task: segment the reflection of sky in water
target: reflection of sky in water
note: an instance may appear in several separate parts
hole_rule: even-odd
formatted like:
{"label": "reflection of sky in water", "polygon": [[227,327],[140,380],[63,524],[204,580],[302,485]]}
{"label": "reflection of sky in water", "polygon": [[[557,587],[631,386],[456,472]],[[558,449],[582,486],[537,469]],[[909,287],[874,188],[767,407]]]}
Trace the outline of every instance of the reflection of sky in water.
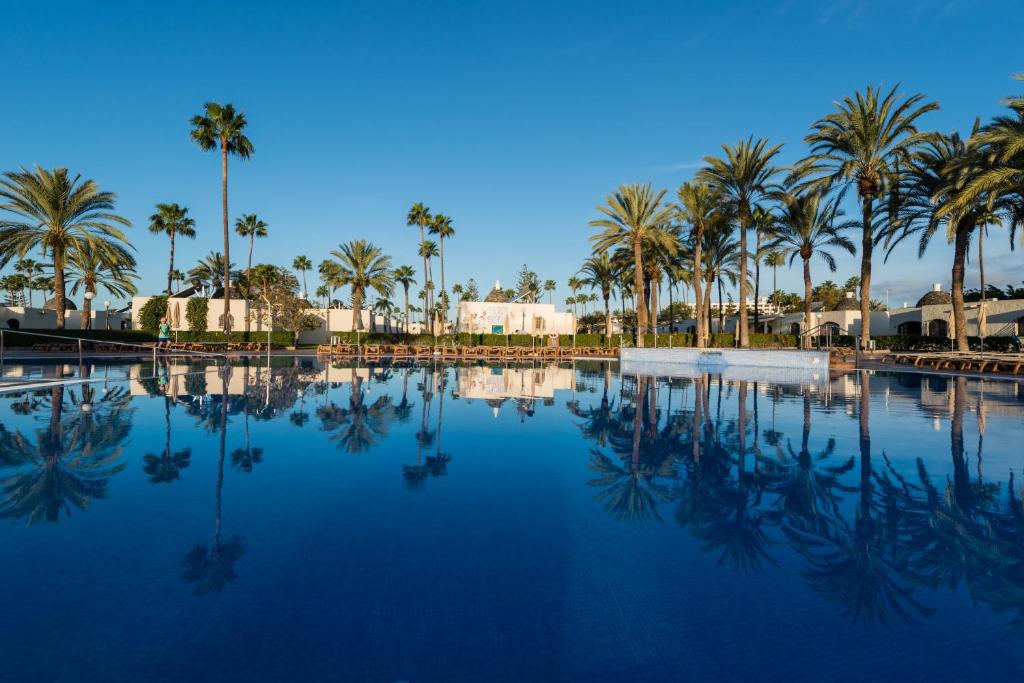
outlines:
{"label": "reflection of sky in water", "polygon": [[[1,654],[9,676],[36,680],[107,678],[275,680],[288,677],[346,680],[649,680],[830,677],[1005,678],[1024,664],[1024,512],[1021,508],[1024,429],[1024,390],[1020,384],[906,375],[846,375],[834,380],[784,384],[700,375],[668,379],[618,374],[617,364],[473,366],[365,366],[275,359],[276,369],[232,367],[229,377],[201,367],[166,367],[169,382],[154,378],[152,366],[93,368],[90,374],[110,381],[0,396],[0,542]],[[52,367],[24,369],[34,379],[53,376]]]}

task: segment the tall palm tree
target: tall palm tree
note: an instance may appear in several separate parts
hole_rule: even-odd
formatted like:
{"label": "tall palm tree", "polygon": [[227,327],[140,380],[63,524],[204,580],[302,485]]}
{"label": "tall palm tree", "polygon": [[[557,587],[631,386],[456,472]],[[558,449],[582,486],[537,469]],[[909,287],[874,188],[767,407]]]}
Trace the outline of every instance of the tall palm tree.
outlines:
{"label": "tall palm tree", "polygon": [[738,219],[740,235],[739,312],[739,347],[749,348],[749,336],[746,305],[747,299],[747,264],[748,260],[747,231],[753,224],[753,206],[772,191],[771,182],[777,171],[771,162],[781,149],[781,144],[770,147],[767,139],[762,138],[754,142],[752,136],[746,140],[740,140],[735,146],[723,145],[724,158],[708,156],[703,160],[709,165],[700,171],[699,176],[720,191],[732,205]]}
{"label": "tall palm tree", "polygon": [[340,268],[341,284],[350,286],[352,290],[352,304],[355,329],[363,330],[361,314],[367,290],[372,288],[382,297],[389,297],[394,283],[390,257],[384,255],[380,248],[364,240],[355,240],[339,245],[339,249],[331,252]]}
{"label": "tall palm tree", "polygon": [[250,158],[254,150],[252,143],[244,133],[247,122],[245,115],[235,110],[231,103],[223,105],[213,102],[206,102],[203,113],[192,117],[191,122],[192,127],[191,138],[203,151],[210,151],[219,147],[221,155],[222,181],[222,208],[224,251],[224,266],[223,279],[225,283],[224,296],[224,333],[229,334],[231,330],[230,301],[230,245],[228,199],[228,155],[235,155],[244,160]]}
{"label": "tall palm tree", "polygon": [[333,296],[334,290],[339,287],[343,286],[341,269],[338,263],[329,259],[325,259],[318,267],[318,272],[322,281],[324,286],[328,289],[328,309],[334,298]]}
{"label": "tall palm tree", "polygon": [[854,221],[840,222],[841,213],[838,197],[826,201],[820,191],[810,190],[802,194],[785,193],[781,196],[782,210],[774,227],[775,238],[771,243],[771,248],[786,251],[790,254],[789,260],[791,264],[798,255],[802,259],[805,290],[803,327],[803,346],[810,349],[812,283],[810,265],[811,258],[816,255],[822,259],[833,273],[837,269],[833,255],[825,249],[832,247],[842,249],[851,254],[855,253],[855,245],[841,233],[856,226]]}
{"label": "tall palm tree", "polygon": [[753,227],[755,231],[755,248],[753,254],[755,272],[754,279],[754,322],[755,332],[758,328],[760,320],[759,300],[760,286],[760,270],[762,255],[762,243],[773,236],[772,231],[774,226],[775,218],[771,210],[763,206],[755,206],[751,215]]}
{"label": "tall palm tree", "polygon": [[172,282],[175,283],[175,288],[180,289],[182,284],[186,278],[185,274],[179,269],[175,269],[171,271]]}
{"label": "tall palm tree", "polygon": [[77,244],[87,241],[99,250],[116,243],[127,243],[127,238],[118,226],[130,226],[129,220],[113,213],[116,194],[100,191],[94,180],[82,180],[80,175],[71,177],[66,168],[58,168],[51,171],[36,167],[34,171],[7,172],[0,180],[0,209],[19,217],[0,221],[0,267],[5,266],[11,258],[23,258],[32,249],[39,248],[52,259],[57,329],[64,329],[66,308],[65,271],[67,254]]}
{"label": "tall palm tree", "polygon": [[195,220],[188,215],[188,208],[174,203],[162,203],[156,205],[156,212],[150,216],[149,232],[156,234],[167,234],[170,241],[169,263],[167,293],[169,297],[172,293],[172,281],[174,272],[175,240],[178,236],[189,238],[195,238]]}
{"label": "tall palm tree", "polygon": [[235,221],[235,230],[238,235],[243,237],[247,237],[249,241],[249,245],[247,267],[246,274],[248,275],[252,268],[252,259],[255,239],[266,237],[268,233],[267,229],[268,225],[254,214],[244,214]]}
{"label": "tall palm tree", "polygon": [[555,280],[547,279],[543,285],[544,291],[549,293],[549,304],[553,304],[553,292],[557,289],[557,284]]}
{"label": "tall palm tree", "polygon": [[307,256],[301,255],[293,259],[292,268],[300,272],[301,276],[303,292],[304,295],[308,296],[308,290],[306,282],[306,272],[312,269],[312,262]]}
{"label": "tall palm tree", "polygon": [[441,214],[436,214],[433,218],[429,226],[429,230],[430,234],[438,236],[439,246],[439,258],[441,269],[441,289],[442,295],[446,292],[445,273],[445,265],[444,248],[445,240],[454,237],[455,233],[451,217]]}
{"label": "tall palm tree", "polygon": [[394,281],[403,287],[404,298],[403,313],[405,332],[408,333],[409,315],[409,287],[415,283],[415,271],[411,266],[403,265],[395,269],[393,276]]}
{"label": "tall palm tree", "polygon": [[737,285],[739,274],[740,244],[732,235],[734,231],[730,222],[725,215],[719,215],[705,234],[703,248],[707,264],[705,280],[706,285],[704,306],[706,318],[706,327],[710,335],[712,285],[717,282],[718,296],[718,304],[719,332],[725,332],[725,310],[723,304],[723,284],[726,279],[733,285]]}
{"label": "tall palm tree", "polygon": [[617,281],[617,273],[608,252],[600,252],[585,260],[579,274],[583,275],[582,284],[600,290],[605,310],[605,334],[607,338],[611,338],[611,322],[610,301],[612,289]]}
{"label": "tall palm tree", "polygon": [[[421,202],[417,202],[412,205],[407,215],[407,226],[419,226],[420,236],[418,253],[423,259],[423,274],[425,283],[431,281],[429,258],[424,252],[422,246],[426,240],[425,227],[430,224],[432,220],[432,216],[429,208]],[[425,307],[429,312],[430,306],[430,301],[425,299]]]}
{"label": "tall palm tree", "polygon": [[431,259],[439,255],[438,247],[436,242],[430,240],[426,240],[420,243],[419,255],[424,258],[427,270],[424,285],[426,296],[424,300],[424,324],[426,325],[428,332],[432,332],[434,328],[433,320],[434,314],[434,309],[433,294],[434,284],[430,276]]}
{"label": "tall palm tree", "polygon": [[861,349],[867,349],[870,337],[870,290],[873,247],[878,240],[874,230],[875,202],[890,193],[890,215],[898,209],[898,191],[901,166],[906,169],[915,151],[931,136],[917,129],[917,120],[924,114],[938,109],[938,103],[924,101],[924,95],[917,94],[901,99],[896,91],[898,84],[885,95],[880,88],[868,86],[865,94],[858,92],[838,103],[836,111],[815,122],[805,142],[811,146],[810,155],[795,168],[794,176],[809,179],[810,184],[819,187],[840,187],[842,197],[850,186],[855,187],[862,209],[861,227],[862,233],[860,288],[862,330]]}
{"label": "tall palm tree", "polygon": [[574,275],[568,279],[567,284],[572,293],[572,297],[574,301],[573,306],[573,315],[576,315],[575,305],[578,301],[577,293],[584,285],[582,279]]}
{"label": "tall palm tree", "polygon": [[709,331],[707,313],[702,296],[703,264],[703,252],[704,234],[712,225],[717,215],[722,212],[722,198],[719,192],[706,183],[698,181],[684,183],[677,192],[678,203],[676,207],[676,218],[690,226],[690,240],[693,246],[693,283],[695,300],[696,338],[697,349],[706,347]]}
{"label": "tall palm tree", "polygon": [[769,249],[765,256],[765,264],[773,269],[773,287],[772,296],[774,297],[778,291],[777,282],[777,268],[786,264],[786,258],[784,252]]}
{"label": "tall palm tree", "polygon": [[642,252],[645,241],[658,238],[656,234],[671,219],[672,209],[662,204],[665,190],[654,191],[649,184],[621,185],[616,192],[606,198],[607,205],[597,208],[606,217],[589,222],[592,227],[603,229],[601,233],[590,237],[598,251],[607,251],[619,246],[631,248],[633,254],[634,286],[636,295],[637,335],[637,346],[642,348],[644,344],[643,334],[647,326],[646,302],[644,298],[644,273]]}
{"label": "tall palm tree", "polygon": [[138,277],[134,269],[136,263],[135,259],[127,249],[117,244],[98,245],[88,242],[81,242],[73,247],[68,253],[67,261],[68,269],[67,278],[74,296],[81,288],[87,296],[83,297],[83,305],[81,319],[81,329],[87,330],[92,328],[91,309],[92,299],[97,292],[97,287],[102,287],[113,296],[124,298],[135,295],[137,291],[134,281]]}
{"label": "tall palm tree", "polygon": [[947,240],[954,243],[951,292],[956,340],[959,351],[969,352],[964,301],[965,265],[972,237],[989,223],[998,223],[1004,203],[997,193],[971,192],[972,202],[962,202],[959,196],[972,181],[992,169],[991,156],[983,152],[977,143],[977,122],[971,137],[964,141],[956,132],[949,135],[937,134],[918,151],[906,173],[906,179],[901,190],[904,197],[900,213],[901,232],[891,244],[888,252],[904,238],[919,233],[918,252],[921,257],[940,226],[945,224]]}

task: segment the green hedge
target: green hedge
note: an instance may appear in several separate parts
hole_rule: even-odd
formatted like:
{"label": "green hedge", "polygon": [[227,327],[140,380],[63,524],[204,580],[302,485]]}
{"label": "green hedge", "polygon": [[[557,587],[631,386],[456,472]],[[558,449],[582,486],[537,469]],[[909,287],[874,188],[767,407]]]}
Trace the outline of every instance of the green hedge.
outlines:
{"label": "green hedge", "polygon": [[[460,346],[509,346],[527,347],[548,345],[548,335],[538,335],[535,339],[529,335],[508,335],[459,333],[455,338]],[[434,345],[435,338],[431,335],[413,335],[401,333],[363,333],[357,336],[361,343]],[[631,334],[612,335],[610,339],[602,334],[576,334],[575,347],[617,347],[621,344],[628,347],[633,346]],[[751,334],[750,339],[751,348],[796,348],[798,340],[796,336],[779,334]],[[667,334],[656,335],[658,348],[673,347],[695,347],[695,335],[688,333],[674,333],[671,337]],[[729,348],[734,346],[734,336],[730,333],[716,333],[711,336],[709,346],[715,348]],[[356,332],[331,332],[345,343],[357,343]],[[559,346],[573,346],[574,340],[572,335],[559,335]],[[648,347],[655,347],[655,336],[647,333],[644,344]],[[451,345],[452,336],[439,336],[436,343]]]}
{"label": "green hedge", "polygon": [[[240,331],[233,331],[228,338],[223,332],[216,331],[196,332],[182,330],[171,333],[171,340],[181,342],[219,342],[230,341],[267,342],[267,332],[253,331],[248,332]],[[288,331],[273,331],[270,336],[272,345],[291,346],[293,342],[293,334]]]}
{"label": "green hedge", "polygon": [[194,297],[189,299],[186,307],[186,319],[191,333],[202,333],[207,331],[207,324],[209,303],[209,299],[200,297]]}
{"label": "green hedge", "polygon": [[[949,351],[951,346],[951,340],[942,336],[891,335],[871,336],[877,350],[886,349],[893,351],[908,352]],[[987,351],[1000,352],[1015,350],[1012,337],[986,337],[983,348]],[[849,335],[842,335],[833,338],[833,346],[843,346],[856,347],[857,341],[856,337]],[[980,351],[982,348],[981,337],[968,337],[969,348],[973,351]]]}
{"label": "green hedge", "polygon": [[155,335],[139,330],[91,330],[69,329],[62,330],[44,329],[25,329],[23,330],[4,330],[4,345],[12,347],[29,347],[35,344],[56,343],[52,338],[29,336],[17,332],[26,332],[60,337],[81,338],[102,341],[116,341],[142,343],[155,340]]}
{"label": "green hedge", "polygon": [[153,335],[157,333],[161,318],[165,315],[167,307],[167,295],[158,295],[148,300],[142,307],[139,312],[139,319],[141,329]]}

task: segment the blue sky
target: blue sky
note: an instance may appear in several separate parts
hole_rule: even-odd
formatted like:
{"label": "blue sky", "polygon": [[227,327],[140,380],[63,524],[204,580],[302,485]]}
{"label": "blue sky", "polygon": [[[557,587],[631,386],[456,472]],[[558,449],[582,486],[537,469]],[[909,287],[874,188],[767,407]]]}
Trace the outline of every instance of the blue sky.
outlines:
{"label": "blue sky", "polygon": [[[806,152],[801,140],[811,122],[831,110],[833,101],[873,83],[926,93],[943,107],[924,122],[936,130],[968,129],[977,115],[984,119],[1001,112],[1000,98],[1021,89],[1009,76],[1024,69],[1019,50],[1024,7],[1019,1],[885,1],[683,3],[679,2],[274,2],[218,3],[20,3],[7,7],[0,33],[7,96],[0,133],[0,167],[65,165],[117,193],[119,211],[132,220],[144,293],[160,289],[166,272],[167,239],[148,234],[145,221],[158,201],[187,204],[198,222],[199,238],[179,244],[178,259],[183,271],[209,250],[221,250],[219,159],[197,149],[189,139],[189,119],[208,100],[233,103],[248,115],[255,155],[231,166],[230,216],[255,212],[270,224],[270,237],[257,243],[256,260],[288,264],[300,253],[318,262],[342,241],[364,236],[383,247],[399,263],[417,264],[414,232],[403,218],[416,200],[453,217],[457,235],[447,246],[449,283],[475,277],[485,290],[496,277],[510,284],[521,263],[560,283],[559,299],[569,294],[565,282],[589,252],[587,224],[606,194],[620,183],[649,181],[672,192],[720,145],[752,134],[785,143],[781,161],[792,162]],[[951,250],[937,242],[922,261],[909,244],[875,269],[874,296],[899,304],[940,281],[948,287]],[[1024,252],[1009,253],[1005,234],[996,232],[986,245],[988,281],[1019,281]],[[815,262],[815,278],[843,281],[859,269],[848,256],[833,276]],[[799,274],[780,270],[780,288],[799,290]],[[244,264],[245,244],[239,237],[232,242],[233,261]]]}

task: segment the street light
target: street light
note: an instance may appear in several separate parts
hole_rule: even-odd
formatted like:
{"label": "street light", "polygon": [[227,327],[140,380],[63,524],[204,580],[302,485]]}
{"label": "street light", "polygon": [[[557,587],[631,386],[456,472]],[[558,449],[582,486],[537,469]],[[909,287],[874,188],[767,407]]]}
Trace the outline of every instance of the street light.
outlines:
{"label": "street light", "polygon": [[[84,295],[84,299],[88,302],[92,300],[95,296],[95,292],[87,291]],[[91,309],[90,314],[86,321],[86,330],[91,330],[92,326],[91,313]]]}
{"label": "street light", "polygon": [[108,299],[104,301],[105,313],[105,330],[110,331],[109,322],[109,310],[111,303]]}

